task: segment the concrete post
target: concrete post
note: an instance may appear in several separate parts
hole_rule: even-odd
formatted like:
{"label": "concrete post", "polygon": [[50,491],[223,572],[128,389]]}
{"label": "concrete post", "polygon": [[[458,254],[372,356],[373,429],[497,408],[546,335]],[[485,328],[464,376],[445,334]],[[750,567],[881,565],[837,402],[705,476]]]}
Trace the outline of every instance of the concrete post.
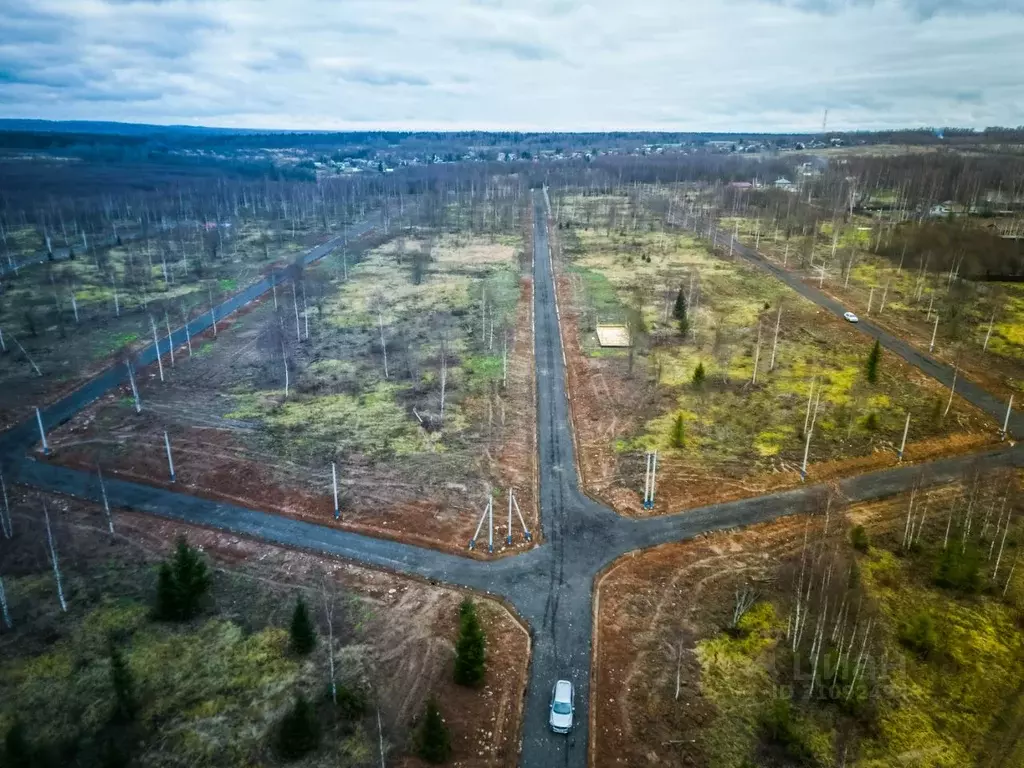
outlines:
{"label": "concrete post", "polygon": [[910,414],[908,410],[906,419],[905,426],[902,437],[901,444],[898,454],[898,460],[902,461],[904,454],[906,441],[909,429],[910,419]]}
{"label": "concrete post", "polygon": [[166,453],[169,467],[170,479],[172,483],[176,481],[176,476],[174,468],[169,437],[167,432],[165,429],[164,433]]}
{"label": "concrete post", "polygon": [[43,425],[40,409],[36,406],[35,411],[39,430],[41,438],[42,446],[44,455],[50,455],[50,450]]}

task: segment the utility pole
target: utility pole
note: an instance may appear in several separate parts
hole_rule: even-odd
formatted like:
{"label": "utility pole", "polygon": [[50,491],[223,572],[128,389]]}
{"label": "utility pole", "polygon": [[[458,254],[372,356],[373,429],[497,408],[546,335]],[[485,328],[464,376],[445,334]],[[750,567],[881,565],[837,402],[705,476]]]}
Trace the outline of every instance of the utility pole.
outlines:
{"label": "utility pole", "polygon": [[114,530],[109,502],[101,470],[99,466],[97,466],[97,470],[98,476],[104,508],[108,523],[109,534],[114,535]]}
{"label": "utility pole", "polygon": [[908,412],[906,418],[905,426],[902,437],[901,444],[898,454],[898,461],[902,462],[904,456],[905,446],[909,429],[911,415],[909,411]]}
{"label": "utility pole", "polygon": [[332,475],[333,485],[334,507],[334,514],[336,520],[340,519],[340,512],[337,480],[336,463],[332,461]]}
{"label": "utility pole", "polygon": [[45,501],[43,503],[44,517],[47,536],[47,540],[50,552],[50,557],[55,577],[61,608],[63,612],[67,613],[67,606],[63,590],[62,579],[57,555],[54,544],[48,511]]}
{"label": "utility pole", "polygon": [[168,461],[170,478],[172,483],[176,482],[176,477],[171,450],[171,447],[167,431],[165,429],[164,433],[166,453]]}
{"label": "utility pole", "polygon": [[1008,433],[1008,425],[1011,413],[1014,397],[1012,393],[1011,395],[1008,404],[1003,426],[1001,433],[1001,440],[1005,440]]}
{"label": "utility pole", "polygon": [[42,446],[44,455],[50,455],[50,448],[46,436],[41,415],[40,409],[35,406],[35,411],[37,419],[38,428],[40,433]]}

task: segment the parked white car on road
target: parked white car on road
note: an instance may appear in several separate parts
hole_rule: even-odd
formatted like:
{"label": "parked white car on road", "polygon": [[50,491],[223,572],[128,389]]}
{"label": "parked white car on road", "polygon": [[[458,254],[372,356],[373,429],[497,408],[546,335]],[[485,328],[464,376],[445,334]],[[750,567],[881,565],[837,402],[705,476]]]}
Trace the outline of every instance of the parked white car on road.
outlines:
{"label": "parked white car on road", "polygon": [[858,323],[859,319],[856,314],[848,311],[842,316],[849,322],[854,323]]}
{"label": "parked white car on road", "polygon": [[554,685],[550,710],[549,724],[552,731],[565,734],[569,733],[573,727],[574,695],[572,683],[567,680],[559,680]]}

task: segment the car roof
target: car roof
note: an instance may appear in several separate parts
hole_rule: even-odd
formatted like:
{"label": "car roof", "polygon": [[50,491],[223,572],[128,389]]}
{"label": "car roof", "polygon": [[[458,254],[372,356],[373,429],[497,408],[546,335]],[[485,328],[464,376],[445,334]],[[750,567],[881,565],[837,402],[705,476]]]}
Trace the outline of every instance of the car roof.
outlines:
{"label": "car roof", "polygon": [[571,693],[572,689],[572,683],[567,680],[558,680],[555,685],[555,692],[556,696],[561,695],[567,695]]}

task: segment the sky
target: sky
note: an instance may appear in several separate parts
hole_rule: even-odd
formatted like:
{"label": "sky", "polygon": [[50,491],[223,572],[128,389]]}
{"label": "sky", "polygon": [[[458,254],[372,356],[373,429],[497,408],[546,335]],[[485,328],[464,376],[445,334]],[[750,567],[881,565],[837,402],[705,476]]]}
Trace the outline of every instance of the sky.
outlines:
{"label": "sky", "polygon": [[1024,125],[1024,0],[0,0],[0,117],[91,120],[285,129],[786,131],[819,131],[826,108],[830,130],[952,126]]}

